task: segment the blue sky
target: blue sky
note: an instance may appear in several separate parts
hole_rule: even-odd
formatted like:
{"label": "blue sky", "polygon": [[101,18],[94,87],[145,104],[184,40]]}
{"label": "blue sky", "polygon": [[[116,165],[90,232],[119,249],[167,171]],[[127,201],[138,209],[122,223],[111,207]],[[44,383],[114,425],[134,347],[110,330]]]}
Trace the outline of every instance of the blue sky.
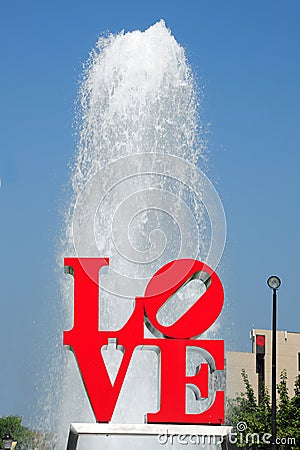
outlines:
{"label": "blue sky", "polygon": [[29,424],[43,389],[42,376],[51,347],[57,339],[56,316],[59,301],[57,272],[55,250],[62,223],[61,213],[68,195],[69,165],[75,150],[73,122],[75,98],[83,63],[98,37],[105,29],[114,32],[144,29],[163,17],[177,39],[185,48],[200,85],[204,85],[203,121],[210,124],[208,175],[215,185],[224,204],[228,225],[227,245],[219,272],[225,288],[227,305],[224,312],[223,329],[228,348],[245,351],[250,350],[249,332],[252,327],[269,328],[271,324],[271,294],[266,285],[267,276],[277,274],[283,279],[279,295],[279,311],[278,328],[299,332],[298,258],[300,219],[299,205],[300,81],[300,5],[298,1],[233,1],[209,0],[149,2],[127,1],[104,2],[88,1],[8,2],[2,7],[0,20],[1,72],[1,142],[0,161],[1,247],[0,274],[1,298],[0,354],[1,362],[0,415],[21,414]]}

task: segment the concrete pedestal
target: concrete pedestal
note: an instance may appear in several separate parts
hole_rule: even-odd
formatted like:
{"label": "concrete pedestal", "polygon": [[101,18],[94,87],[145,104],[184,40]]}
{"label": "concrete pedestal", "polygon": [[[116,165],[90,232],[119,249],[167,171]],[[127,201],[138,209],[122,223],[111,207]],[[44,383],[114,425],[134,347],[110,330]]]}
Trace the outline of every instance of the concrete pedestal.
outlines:
{"label": "concrete pedestal", "polygon": [[113,424],[91,423],[73,423],[70,425],[69,436],[67,446],[67,450],[76,450],[79,436],[84,435],[127,436],[156,436],[160,439],[166,440],[169,437],[173,439],[177,436],[178,442],[185,436],[185,438],[196,439],[200,437],[203,439],[207,439],[207,443],[211,443],[219,444],[221,449],[227,449],[227,437],[233,428],[229,426],[193,425],[183,425],[161,424]]}

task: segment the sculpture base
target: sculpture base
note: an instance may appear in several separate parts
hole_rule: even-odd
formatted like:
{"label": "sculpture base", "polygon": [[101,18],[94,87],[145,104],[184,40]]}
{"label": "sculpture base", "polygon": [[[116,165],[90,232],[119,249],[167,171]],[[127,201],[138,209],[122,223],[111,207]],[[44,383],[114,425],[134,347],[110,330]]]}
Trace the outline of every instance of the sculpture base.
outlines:
{"label": "sculpture base", "polygon": [[76,450],[79,436],[82,435],[101,435],[110,436],[114,435],[133,436],[158,436],[158,441],[162,444],[166,444],[170,438],[170,443],[175,442],[176,438],[179,443],[186,444],[188,442],[182,440],[189,438],[191,443],[196,444],[196,440],[205,443],[220,445],[221,449],[227,449],[227,437],[233,428],[229,426],[195,425],[152,424],[125,424],[81,423],[71,423],[68,437],[67,450]]}

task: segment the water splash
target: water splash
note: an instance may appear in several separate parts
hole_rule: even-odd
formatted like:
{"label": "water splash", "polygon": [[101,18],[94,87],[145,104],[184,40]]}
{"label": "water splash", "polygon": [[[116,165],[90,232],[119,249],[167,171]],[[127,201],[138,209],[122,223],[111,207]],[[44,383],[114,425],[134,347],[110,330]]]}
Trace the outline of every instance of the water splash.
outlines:
{"label": "water splash", "polygon": [[[103,313],[100,324],[101,329],[118,329],[132,313],[134,295],[142,295],[147,281],[157,269],[170,260],[180,257],[196,257],[205,261],[210,255],[213,224],[221,223],[214,236],[220,235],[219,254],[224,248],[225,220],[217,195],[203,174],[201,178],[196,170],[205,150],[201,123],[198,116],[198,103],[194,79],[183,50],[161,20],[146,30],[101,37],[87,62],[80,91],[79,112],[79,136],[78,149],[72,176],[73,198],[66,219],[66,235],[60,257],[60,265],[63,256],[110,256],[110,268],[106,278],[102,276],[100,294]],[[156,356],[136,351],[113,418],[115,422],[143,422],[144,412],[156,411],[157,367]],[[62,371],[56,392],[56,416],[59,424],[55,427],[65,439],[70,422],[94,421],[72,353],[65,351]],[[62,328],[67,329],[72,327],[73,288],[71,279],[64,277],[62,283],[65,322]],[[162,321],[173,321],[178,311],[175,307]],[[191,357],[190,364],[194,366],[200,363]],[[210,189],[205,205],[203,193]]]}
{"label": "water splash", "polygon": [[122,156],[147,152],[169,153],[183,157],[193,163],[197,163],[202,153],[198,130],[200,126],[197,117],[197,99],[195,93],[195,86],[191,70],[187,63],[184,49],[179,45],[166,27],[162,20],[143,32],[137,31],[112,35],[107,38],[100,38],[95,49],[91,54],[85,70],[85,78],[81,87],[81,112],[80,137],[78,157],[74,170],[73,187],[75,194],[80,192],[86,182],[98,169]]}

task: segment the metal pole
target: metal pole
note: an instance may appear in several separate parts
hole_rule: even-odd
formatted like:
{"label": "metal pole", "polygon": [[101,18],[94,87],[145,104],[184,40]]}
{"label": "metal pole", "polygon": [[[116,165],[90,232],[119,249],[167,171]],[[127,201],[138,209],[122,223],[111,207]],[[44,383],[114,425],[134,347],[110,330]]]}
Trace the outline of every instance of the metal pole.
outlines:
{"label": "metal pole", "polygon": [[273,289],[273,310],[272,333],[272,446],[272,450],[276,450],[277,447],[276,442],[276,306],[277,308],[276,302],[277,298],[276,289]]}

